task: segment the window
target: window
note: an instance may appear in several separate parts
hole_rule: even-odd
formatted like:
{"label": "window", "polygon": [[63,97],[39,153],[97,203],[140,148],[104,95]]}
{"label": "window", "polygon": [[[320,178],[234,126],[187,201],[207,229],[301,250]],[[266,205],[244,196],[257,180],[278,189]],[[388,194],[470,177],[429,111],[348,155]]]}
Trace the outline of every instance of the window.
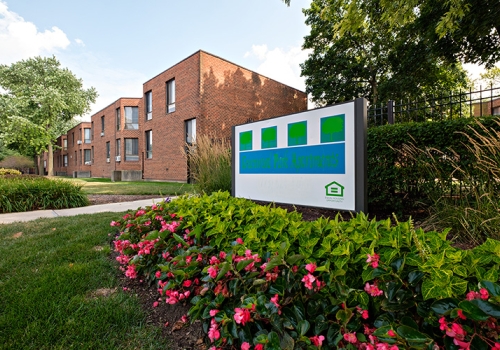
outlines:
{"label": "window", "polygon": [[91,125],[91,139],[94,140],[94,123],[92,120]]}
{"label": "window", "polygon": [[74,152],[74,157],[75,165],[77,165],[77,151]]}
{"label": "window", "polygon": [[89,149],[85,149],[84,152],[84,161],[85,165],[90,165],[91,163],[91,150]]}
{"label": "window", "polygon": [[137,130],[138,128],[138,107],[124,107],[125,111],[125,129]]}
{"label": "window", "polygon": [[116,111],[116,124],[117,130],[120,130],[121,120],[121,115],[120,108],[117,108]]}
{"label": "window", "polygon": [[94,162],[94,146],[92,146],[91,149],[91,161],[93,165]]}
{"label": "window", "polygon": [[138,149],[138,139],[136,138],[126,138],[125,141],[125,161],[137,161],[139,160]]}
{"label": "window", "polygon": [[105,118],[103,115],[101,118],[101,136],[104,136],[105,124]]}
{"label": "window", "polygon": [[150,130],[145,132],[146,140],[146,157],[147,159],[151,159],[152,157],[152,130]]}
{"label": "window", "polygon": [[493,110],[493,115],[500,115],[500,107],[494,107]]}
{"label": "window", "polygon": [[63,155],[63,166],[66,167],[68,166],[68,157],[67,155]]}
{"label": "window", "polygon": [[145,97],[145,105],[146,111],[145,109],[146,115],[146,120],[151,120],[152,118],[152,91],[148,91],[150,92],[146,92]]}
{"label": "window", "polygon": [[166,83],[166,109],[167,113],[171,113],[175,111],[175,79],[172,79]]}
{"label": "window", "polygon": [[67,149],[67,139],[63,139],[63,151],[66,151]]}
{"label": "window", "polygon": [[115,154],[116,156],[120,156],[121,154],[121,139],[117,139],[116,142],[116,147]]}
{"label": "window", "polygon": [[83,160],[82,155],[82,151],[80,148],[79,152],[79,156],[80,164],[81,166],[83,162],[81,161]]}
{"label": "window", "polygon": [[72,134],[72,146],[74,146],[75,141],[74,132]]}
{"label": "window", "polygon": [[110,142],[106,142],[106,158],[109,159],[110,157]]}
{"label": "window", "polygon": [[196,119],[193,119],[185,121],[185,127],[186,137],[185,142],[188,144],[193,144],[191,143],[195,142],[196,136]]}
{"label": "window", "polygon": [[91,143],[91,129],[89,128],[84,128],[84,142],[87,143]]}

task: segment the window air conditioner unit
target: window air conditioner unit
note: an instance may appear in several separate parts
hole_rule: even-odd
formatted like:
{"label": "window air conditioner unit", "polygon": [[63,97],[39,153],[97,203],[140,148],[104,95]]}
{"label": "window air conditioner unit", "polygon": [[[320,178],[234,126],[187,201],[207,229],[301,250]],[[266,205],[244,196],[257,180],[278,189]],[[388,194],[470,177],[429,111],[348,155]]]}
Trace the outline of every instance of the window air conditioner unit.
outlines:
{"label": "window air conditioner unit", "polygon": [[108,163],[110,163],[110,158],[107,158],[106,161]]}
{"label": "window air conditioner unit", "polygon": [[87,161],[86,160],[85,165],[91,165],[91,161]]}
{"label": "window air conditioner unit", "polygon": [[77,140],[77,144],[80,144],[78,145],[82,144],[82,141],[81,140]]}
{"label": "window air conditioner unit", "polygon": [[116,162],[120,162],[121,160],[121,156],[116,156]]}
{"label": "window air conditioner unit", "polygon": [[104,136],[104,132],[100,132],[102,133],[99,135]]}

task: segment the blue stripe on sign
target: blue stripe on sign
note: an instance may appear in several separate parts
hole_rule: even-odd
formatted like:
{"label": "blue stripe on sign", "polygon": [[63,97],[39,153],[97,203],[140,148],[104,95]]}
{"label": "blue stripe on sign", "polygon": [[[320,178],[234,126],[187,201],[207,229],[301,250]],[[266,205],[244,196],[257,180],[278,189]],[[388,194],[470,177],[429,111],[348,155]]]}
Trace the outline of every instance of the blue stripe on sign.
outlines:
{"label": "blue stripe on sign", "polygon": [[326,144],[286,148],[239,152],[240,164],[239,168],[240,174],[345,174],[345,143],[335,143],[333,144]]}

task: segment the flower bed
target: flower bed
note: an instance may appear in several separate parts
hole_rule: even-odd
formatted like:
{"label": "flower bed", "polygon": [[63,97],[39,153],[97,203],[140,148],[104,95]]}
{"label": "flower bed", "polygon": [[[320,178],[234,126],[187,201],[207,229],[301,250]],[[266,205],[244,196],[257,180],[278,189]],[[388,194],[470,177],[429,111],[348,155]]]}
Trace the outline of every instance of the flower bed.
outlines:
{"label": "flower bed", "polygon": [[500,242],[493,240],[467,251],[453,248],[445,238],[447,233],[425,232],[413,228],[411,221],[391,225],[390,221],[370,221],[362,213],[348,221],[319,219],[312,222],[301,221],[300,214],[231,197],[226,193],[216,193],[210,196],[179,198],[172,202],[165,202],[128,214],[120,220],[110,223],[121,231],[114,242],[121,268],[129,278],[144,278],[156,287],[161,302],[172,304],[188,301],[192,304],[188,314],[190,321],[202,320],[208,343],[212,348],[265,349],[325,349],[344,348],[348,349],[459,348],[492,348],[498,346],[500,287],[497,283],[500,260]]}

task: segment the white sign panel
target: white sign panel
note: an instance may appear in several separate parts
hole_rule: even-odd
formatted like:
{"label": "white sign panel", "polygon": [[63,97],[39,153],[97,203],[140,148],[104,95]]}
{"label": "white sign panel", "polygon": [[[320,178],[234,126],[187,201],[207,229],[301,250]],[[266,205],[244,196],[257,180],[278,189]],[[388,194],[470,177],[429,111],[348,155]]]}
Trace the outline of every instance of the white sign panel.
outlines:
{"label": "white sign panel", "polygon": [[[233,127],[233,195],[250,199],[353,211],[365,210],[364,205],[360,205],[359,187],[360,171],[357,166],[356,158],[362,143],[356,140],[356,130],[360,123],[356,121],[355,112],[363,108],[355,108],[355,101],[346,103],[252,123]],[[358,102],[367,107],[361,98]],[[366,133],[366,123],[361,123],[364,128]]]}

